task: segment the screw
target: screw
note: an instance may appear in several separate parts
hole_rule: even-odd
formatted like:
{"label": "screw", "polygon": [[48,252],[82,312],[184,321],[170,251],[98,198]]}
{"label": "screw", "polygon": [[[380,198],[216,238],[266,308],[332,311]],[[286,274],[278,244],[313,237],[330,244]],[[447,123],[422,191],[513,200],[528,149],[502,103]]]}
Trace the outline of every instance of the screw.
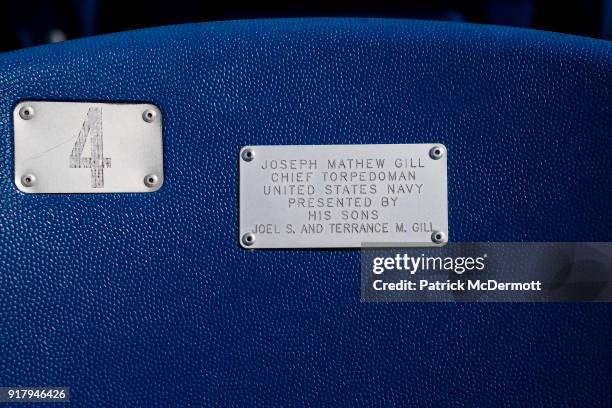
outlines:
{"label": "screw", "polygon": [[446,149],[442,146],[438,145],[429,150],[429,154],[432,159],[437,160],[441,159],[445,154]]}
{"label": "screw", "polygon": [[35,185],[36,181],[36,177],[32,174],[26,174],[21,177],[21,184],[25,187],[31,187]]}
{"label": "screw", "polygon": [[150,109],[147,109],[143,112],[142,117],[145,122],[146,122],[150,123],[154,121],[155,121],[156,116],[156,112],[154,110]]}
{"label": "screw", "polygon": [[156,187],[160,182],[160,178],[158,175],[154,174],[150,174],[144,177],[144,184],[148,187]]}
{"label": "screw", "polygon": [[446,242],[447,238],[445,233],[440,231],[434,231],[431,236],[432,243],[433,242],[437,244],[441,244]]}
{"label": "screw", "polygon": [[29,106],[22,106],[19,111],[19,115],[23,120],[27,120],[31,119],[34,115],[35,112],[33,107]]}
{"label": "screw", "polygon": [[247,162],[248,162],[252,161],[255,157],[255,153],[251,148],[248,148],[244,149],[241,155],[242,159]]}
{"label": "screw", "polygon": [[251,246],[255,243],[256,239],[255,235],[251,233],[247,233],[242,236],[242,243],[246,246]]}

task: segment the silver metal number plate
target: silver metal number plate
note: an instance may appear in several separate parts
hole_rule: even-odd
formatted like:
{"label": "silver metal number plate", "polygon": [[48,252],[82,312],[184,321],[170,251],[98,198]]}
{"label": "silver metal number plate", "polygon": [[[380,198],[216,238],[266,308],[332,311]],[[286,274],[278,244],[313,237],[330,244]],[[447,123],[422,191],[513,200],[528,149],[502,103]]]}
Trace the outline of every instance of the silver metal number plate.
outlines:
{"label": "silver metal number plate", "polygon": [[99,193],[122,192],[151,192],[159,189],[163,181],[162,119],[160,110],[152,104],[122,104],[66,102],[25,101],[18,104],[14,110],[15,182],[18,189],[26,193]]}
{"label": "silver metal number plate", "polygon": [[447,149],[441,144],[398,145],[249,146],[240,151],[240,244],[246,248],[314,248],[359,247],[363,245],[426,246],[442,245],[447,242],[448,232],[447,188]]}

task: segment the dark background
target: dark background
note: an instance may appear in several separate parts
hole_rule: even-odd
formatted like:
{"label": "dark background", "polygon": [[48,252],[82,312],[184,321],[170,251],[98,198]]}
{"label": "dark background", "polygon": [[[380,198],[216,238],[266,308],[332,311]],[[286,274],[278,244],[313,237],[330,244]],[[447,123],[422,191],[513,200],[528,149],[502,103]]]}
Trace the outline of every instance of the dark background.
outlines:
{"label": "dark background", "polygon": [[136,0],[40,0],[14,1],[0,3],[0,51],[4,51],[98,34],[163,25],[207,21],[275,17],[339,16],[361,16],[411,18],[483,23],[533,28],[599,38],[612,39],[612,0],[561,1],[543,0],[478,0],[471,1],[449,0],[341,2],[331,0],[327,1],[290,2],[283,4],[267,1],[255,1],[245,4],[229,0],[215,2]]}

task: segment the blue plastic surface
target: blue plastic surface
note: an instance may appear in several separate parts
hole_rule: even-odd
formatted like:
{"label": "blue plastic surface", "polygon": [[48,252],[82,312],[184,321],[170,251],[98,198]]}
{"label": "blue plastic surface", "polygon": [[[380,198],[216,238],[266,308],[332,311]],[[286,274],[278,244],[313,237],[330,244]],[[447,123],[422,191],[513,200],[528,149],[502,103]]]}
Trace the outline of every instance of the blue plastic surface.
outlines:
{"label": "blue plastic surface", "polygon": [[[0,386],[71,386],[73,405],[292,405],[309,404],[509,406],[612,406],[612,306],[608,304],[374,304],[360,302],[359,250],[243,250],[238,246],[237,153],[243,145],[441,142],[449,151],[449,234],[452,241],[610,241],[612,237],[612,43],[537,31],[447,23],[356,19],[249,21],[177,26],[97,37],[0,55]],[[164,114],[165,184],[157,194],[23,195],[13,185],[12,109],[19,100],[140,101],[157,104]]]}

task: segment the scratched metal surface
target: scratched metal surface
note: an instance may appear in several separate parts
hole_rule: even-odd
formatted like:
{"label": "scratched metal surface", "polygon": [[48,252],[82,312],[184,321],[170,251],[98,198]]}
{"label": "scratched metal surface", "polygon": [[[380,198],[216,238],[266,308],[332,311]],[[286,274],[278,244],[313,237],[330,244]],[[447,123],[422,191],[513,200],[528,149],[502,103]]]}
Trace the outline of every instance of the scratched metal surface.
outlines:
{"label": "scratched metal surface", "polygon": [[[75,102],[21,101],[13,111],[14,137],[14,174],[15,186],[24,193],[107,193],[130,192],[154,192],[163,186],[162,115],[155,106],[148,104],[110,104]],[[148,114],[152,119],[143,119]]]}

